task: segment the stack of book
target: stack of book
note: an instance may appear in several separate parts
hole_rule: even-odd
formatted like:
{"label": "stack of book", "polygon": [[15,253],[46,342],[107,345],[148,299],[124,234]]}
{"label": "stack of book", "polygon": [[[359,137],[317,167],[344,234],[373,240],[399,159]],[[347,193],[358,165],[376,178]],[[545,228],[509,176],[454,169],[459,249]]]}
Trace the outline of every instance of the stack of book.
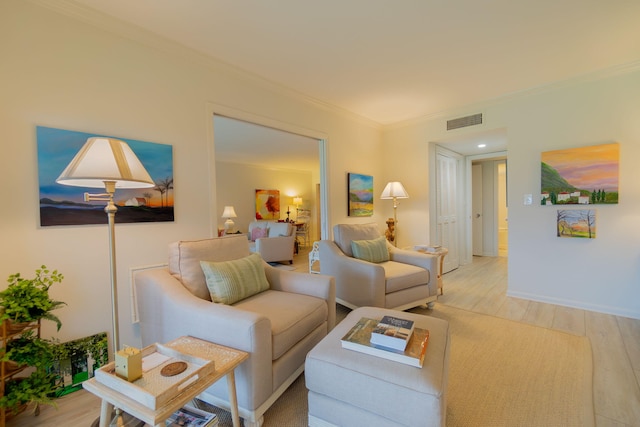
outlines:
{"label": "stack of book", "polygon": [[189,405],[185,405],[174,413],[170,418],[166,420],[166,426],[204,427],[213,427],[218,426],[219,420],[216,414],[201,410]]}
{"label": "stack of book", "polygon": [[413,321],[391,316],[385,316],[381,319],[361,318],[341,340],[342,347],[348,349],[391,360],[420,368],[423,364],[429,337],[428,329],[417,328]]}
{"label": "stack of book", "polygon": [[442,251],[442,246],[440,245],[414,245],[414,250],[421,252],[432,253],[436,253]]}

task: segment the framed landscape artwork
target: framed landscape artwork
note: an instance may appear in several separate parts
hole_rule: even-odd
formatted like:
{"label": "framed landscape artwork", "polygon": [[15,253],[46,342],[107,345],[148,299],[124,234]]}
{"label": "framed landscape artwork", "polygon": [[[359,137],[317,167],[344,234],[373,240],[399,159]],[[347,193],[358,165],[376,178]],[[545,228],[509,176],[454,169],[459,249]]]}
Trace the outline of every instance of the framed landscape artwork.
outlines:
{"label": "framed landscape artwork", "polygon": [[54,345],[54,358],[48,372],[54,373],[56,377],[56,384],[57,388],[55,394],[57,398],[75,391],[82,389],[82,382],[93,377],[96,370],[108,363],[108,346],[107,333],[103,332],[98,334],[64,343]]}
{"label": "framed landscape artwork", "polygon": [[348,173],[348,216],[362,217],[371,216],[373,215],[373,177],[369,175],[358,174],[354,173]]}
{"label": "framed landscape artwork", "polygon": [[280,220],[280,205],[279,190],[270,190],[256,189],[255,193],[256,211],[255,216],[256,220]]}
{"label": "framed landscape artwork", "polygon": [[571,210],[557,210],[557,237],[569,237],[594,239],[596,236],[596,211],[592,209],[575,209]]}
{"label": "framed landscape artwork", "polygon": [[[57,178],[90,137],[105,135],[42,127],[36,127],[40,213],[40,226],[84,225],[89,224],[107,224],[107,216],[104,211],[105,202],[84,202],[84,193],[104,193],[105,189],[67,186],[56,183]],[[134,189],[117,189],[114,198],[118,211],[115,217],[116,223],[154,222],[161,221],[174,221],[173,153],[171,145],[153,143],[115,137],[127,143],[148,171],[155,184],[154,188]]]}
{"label": "framed landscape artwork", "polygon": [[542,205],[593,204],[618,204],[619,166],[619,143],[611,143],[570,149],[541,152],[541,196],[540,200]]}

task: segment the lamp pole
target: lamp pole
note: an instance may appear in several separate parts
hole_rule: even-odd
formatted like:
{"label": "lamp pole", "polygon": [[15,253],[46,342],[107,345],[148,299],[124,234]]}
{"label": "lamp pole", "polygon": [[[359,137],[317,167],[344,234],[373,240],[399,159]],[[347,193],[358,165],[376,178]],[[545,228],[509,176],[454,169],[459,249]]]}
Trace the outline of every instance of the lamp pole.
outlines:
{"label": "lamp pole", "polygon": [[96,194],[84,193],[84,201],[106,201],[107,203],[104,210],[108,218],[109,246],[110,270],[111,295],[112,303],[112,337],[113,353],[114,359],[119,347],[119,330],[118,309],[117,286],[116,252],[115,241],[115,215],[117,211],[117,207],[114,202],[113,198],[115,191],[116,181],[104,181],[105,189],[106,193]]}

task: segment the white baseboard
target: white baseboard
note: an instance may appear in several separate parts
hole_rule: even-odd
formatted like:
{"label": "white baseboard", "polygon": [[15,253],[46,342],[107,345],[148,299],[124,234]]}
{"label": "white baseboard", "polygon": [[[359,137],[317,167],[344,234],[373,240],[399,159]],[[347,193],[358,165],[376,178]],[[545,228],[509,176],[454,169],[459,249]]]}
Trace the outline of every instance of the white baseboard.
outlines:
{"label": "white baseboard", "polygon": [[549,297],[542,295],[507,290],[507,296],[551,304],[579,309],[601,313],[637,319],[640,319],[640,311],[620,309],[619,307],[614,307],[596,304],[590,304],[579,301],[559,298]]}
{"label": "white baseboard", "polygon": [[308,426],[311,427],[337,427],[337,426],[324,420],[318,418],[310,414],[308,416]]}

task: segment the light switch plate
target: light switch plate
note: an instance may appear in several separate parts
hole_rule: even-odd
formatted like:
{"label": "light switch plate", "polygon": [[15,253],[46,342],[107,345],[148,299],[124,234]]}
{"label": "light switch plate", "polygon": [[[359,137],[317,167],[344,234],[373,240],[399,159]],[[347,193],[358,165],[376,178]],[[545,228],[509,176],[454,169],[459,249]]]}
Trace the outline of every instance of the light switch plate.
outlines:
{"label": "light switch plate", "polygon": [[524,199],[523,201],[524,205],[531,205],[532,203],[532,194],[524,194]]}

